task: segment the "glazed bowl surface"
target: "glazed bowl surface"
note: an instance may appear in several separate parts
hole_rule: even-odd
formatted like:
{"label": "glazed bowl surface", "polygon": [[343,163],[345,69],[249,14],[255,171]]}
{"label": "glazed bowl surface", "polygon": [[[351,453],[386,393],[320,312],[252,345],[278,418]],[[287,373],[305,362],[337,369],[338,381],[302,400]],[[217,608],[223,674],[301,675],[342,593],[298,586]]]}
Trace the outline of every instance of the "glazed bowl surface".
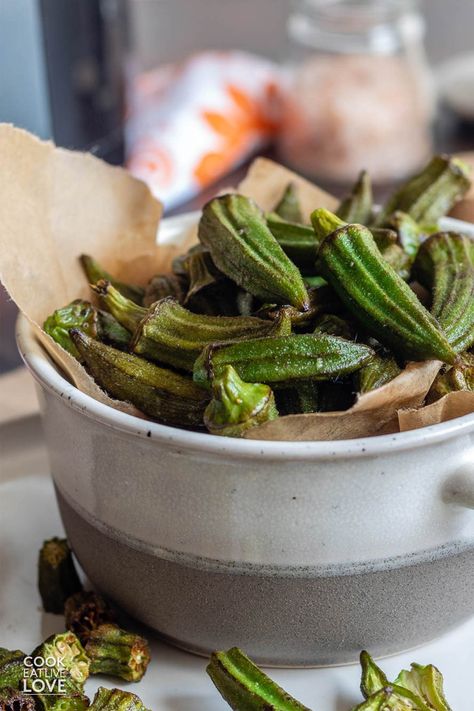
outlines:
{"label": "glazed bowl surface", "polygon": [[[232,439],[167,427],[114,410],[76,389],[57,369],[33,337],[27,321],[20,316],[17,334],[19,349],[36,382],[57,497],[66,532],[79,561],[92,582],[131,614],[173,643],[198,654],[237,645],[262,664],[300,666],[353,662],[363,647],[378,655],[401,651],[434,638],[474,614],[474,414],[412,432],[346,441],[277,442]],[[177,240],[196,215],[163,221],[159,240]],[[445,228],[458,225],[448,220]]]}

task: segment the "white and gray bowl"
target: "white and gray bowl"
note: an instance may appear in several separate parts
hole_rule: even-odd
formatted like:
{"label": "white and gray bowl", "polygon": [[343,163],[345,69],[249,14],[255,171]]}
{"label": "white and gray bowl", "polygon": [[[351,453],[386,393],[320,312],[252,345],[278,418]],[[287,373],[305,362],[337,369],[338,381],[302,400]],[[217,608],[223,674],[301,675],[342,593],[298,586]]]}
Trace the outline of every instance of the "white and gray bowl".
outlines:
{"label": "white and gray bowl", "polygon": [[[32,336],[26,319],[19,318],[18,345],[25,362],[36,380],[52,472],[63,522],[74,552],[92,582],[132,615],[157,631],[161,637],[187,650],[203,654],[237,644],[260,663],[291,666],[324,665],[355,661],[362,647],[377,655],[394,653],[427,642],[474,614],[474,414],[412,432],[346,441],[276,442],[229,439],[177,429],[135,418],[100,403],[75,388],[59,372]],[[161,229],[175,236],[190,219],[165,221]],[[449,220],[446,227],[460,224]]]}

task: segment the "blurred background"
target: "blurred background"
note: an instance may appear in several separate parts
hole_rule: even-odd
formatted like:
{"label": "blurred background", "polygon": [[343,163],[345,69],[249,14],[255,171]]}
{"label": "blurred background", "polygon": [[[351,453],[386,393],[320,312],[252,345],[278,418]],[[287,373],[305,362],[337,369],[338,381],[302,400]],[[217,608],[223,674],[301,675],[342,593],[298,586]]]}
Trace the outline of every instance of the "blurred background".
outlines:
{"label": "blurred background", "polygon": [[[474,150],[474,2],[467,0],[426,0],[425,4],[401,0],[0,0],[0,121],[11,122],[65,147],[90,151],[112,163],[123,164],[148,183],[170,214],[197,208],[221,186],[238,181],[257,152],[281,161],[342,196],[362,167],[371,171],[380,198],[392,185],[416,171],[433,151],[456,152]],[[15,308],[0,290],[0,373],[19,364],[13,337]]]}

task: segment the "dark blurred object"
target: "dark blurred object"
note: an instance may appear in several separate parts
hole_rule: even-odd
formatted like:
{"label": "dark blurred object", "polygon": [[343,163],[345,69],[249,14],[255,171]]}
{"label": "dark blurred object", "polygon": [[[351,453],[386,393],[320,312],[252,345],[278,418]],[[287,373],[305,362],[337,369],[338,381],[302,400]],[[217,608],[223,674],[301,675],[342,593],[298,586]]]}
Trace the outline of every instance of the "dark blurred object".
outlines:
{"label": "dark blurred object", "polygon": [[123,135],[122,128],[123,106],[123,44],[122,29],[127,25],[124,21],[125,8],[120,0],[47,0],[40,1],[45,63],[47,73],[52,131],[55,142],[59,145],[77,149],[89,150],[109,162],[118,164],[123,162]]}

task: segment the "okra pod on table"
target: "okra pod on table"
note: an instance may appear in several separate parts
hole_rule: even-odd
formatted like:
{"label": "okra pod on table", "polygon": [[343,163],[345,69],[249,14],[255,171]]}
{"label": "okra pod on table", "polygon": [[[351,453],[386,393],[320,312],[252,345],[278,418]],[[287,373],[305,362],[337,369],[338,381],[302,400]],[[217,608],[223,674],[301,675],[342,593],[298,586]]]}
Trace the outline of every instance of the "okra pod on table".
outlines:
{"label": "okra pod on table", "polygon": [[220,694],[234,711],[311,711],[291,696],[271,679],[239,649],[235,647],[227,651],[213,652],[206,670]]}
{"label": "okra pod on table", "polygon": [[213,261],[218,269],[247,291],[264,301],[272,303],[290,304],[303,311],[308,308],[308,298],[301,274],[297,268],[286,255],[271,232],[266,222],[264,214],[252,200],[236,193],[215,198],[205,205],[199,225],[198,234],[200,242],[210,250]]}
{"label": "okra pod on table", "polygon": [[368,362],[374,353],[368,346],[325,334],[319,333],[255,339],[228,344],[214,344],[205,348],[195,363],[194,378],[197,383],[208,387],[213,379],[220,376],[226,366],[231,365],[245,382],[269,383],[288,382],[307,379],[326,380],[354,372]]}
{"label": "okra pod on table", "polygon": [[125,631],[113,624],[104,624],[90,631],[85,650],[90,662],[90,674],[104,674],[121,678],[127,681],[138,682],[143,678],[151,658],[148,643],[144,638],[136,634]]}
{"label": "okra pod on table", "polygon": [[373,207],[373,199],[371,179],[367,171],[362,170],[351,192],[340,204],[336,212],[337,216],[348,223],[357,223],[366,225],[370,223],[372,217]]}
{"label": "okra pod on table", "polygon": [[419,223],[434,223],[441,217],[447,214],[456,203],[468,190],[471,184],[469,166],[460,159],[444,155],[438,155],[433,157],[426,167],[417,175],[397,189],[388,200],[376,218],[376,225],[384,225],[389,221],[392,214],[397,211],[405,212],[414,220]]}
{"label": "okra pod on table", "polygon": [[413,267],[413,273],[416,278],[432,295],[431,313],[437,319],[453,349],[458,353],[470,348],[474,341],[474,240],[462,234],[450,232],[440,232],[429,237],[420,248]]}
{"label": "okra pod on table", "polygon": [[274,213],[285,220],[292,222],[301,223],[303,218],[297,192],[297,188],[294,183],[290,182],[287,186],[281,198],[274,209]]}
{"label": "okra pod on table", "polygon": [[55,537],[43,543],[38,559],[38,586],[44,611],[62,615],[64,609],[64,605],[68,597],[82,589],[82,585],[79,579],[73,560],[71,551],[66,540]]}
{"label": "okra pod on table", "polygon": [[210,395],[195,384],[190,378],[158,366],[135,355],[122,352],[91,339],[78,330],[72,330],[71,336],[89,371],[97,383],[101,387],[113,397],[132,403],[146,414],[166,424],[188,427],[201,426],[203,413]]}
{"label": "okra pod on table", "polygon": [[256,383],[246,383],[240,378],[232,366],[226,366],[221,373],[212,383],[212,398],[204,413],[204,422],[208,430],[213,434],[232,437],[242,437],[246,431],[254,427],[277,418],[278,414],[273,393],[268,385]]}
{"label": "okra pod on table", "polygon": [[135,333],[131,345],[133,352],[148,359],[165,363],[177,368],[192,371],[196,359],[204,347],[211,343],[249,339],[280,333],[286,327],[283,318],[274,321],[252,317],[231,317],[196,314],[184,308],[174,299],[170,297],[157,302],[150,310],[145,318],[141,320]]}
{"label": "okra pod on table", "polygon": [[84,271],[90,284],[94,284],[101,280],[109,281],[122,295],[138,304],[142,304],[143,297],[145,292],[144,288],[140,286],[127,284],[116,279],[105,270],[101,266],[98,262],[88,255],[80,255],[80,261]]}
{"label": "okra pod on table", "polygon": [[456,358],[456,354],[433,316],[425,309],[411,289],[381,255],[369,229],[360,225],[348,225],[337,230],[326,237],[319,250],[318,264],[322,273],[357,320],[365,326],[368,332],[404,358],[413,360],[438,359],[451,364]]}
{"label": "okra pod on table", "polygon": [[89,711],[149,711],[138,696],[132,693],[118,689],[107,689],[100,686],[89,708]]}
{"label": "okra pod on table", "polygon": [[91,632],[103,624],[116,622],[116,613],[109,605],[102,596],[93,591],[80,591],[67,599],[64,607],[65,623],[66,628],[75,633],[84,646],[90,637]]}

